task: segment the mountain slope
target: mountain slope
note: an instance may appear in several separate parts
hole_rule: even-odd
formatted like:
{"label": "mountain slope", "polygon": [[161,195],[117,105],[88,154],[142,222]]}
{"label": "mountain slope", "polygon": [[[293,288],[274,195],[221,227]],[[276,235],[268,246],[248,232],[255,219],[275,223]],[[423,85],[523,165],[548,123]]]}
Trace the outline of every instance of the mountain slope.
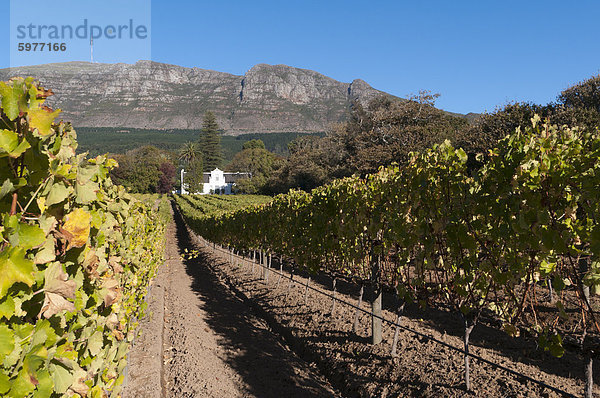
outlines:
{"label": "mountain slope", "polygon": [[351,102],[355,100],[365,103],[375,96],[383,94],[358,78],[349,84],[340,82],[313,71],[281,65],[258,64],[242,76],[196,68],[188,68],[142,60],[134,64],[93,64],[85,62],[74,62],[23,67],[0,70],[0,81],[15,76],[33,76],[41,81],[44,86],[55,91],[50,104],[63,110],[63,119],[72,121],[75,126],[100,127],[130,127],[160,129],[200,129],[204,113],[209,110],[214,112],[220,125],[226,133],[237,134],[252,132],[316,132],[326,130],[329,124],[346,120]]}

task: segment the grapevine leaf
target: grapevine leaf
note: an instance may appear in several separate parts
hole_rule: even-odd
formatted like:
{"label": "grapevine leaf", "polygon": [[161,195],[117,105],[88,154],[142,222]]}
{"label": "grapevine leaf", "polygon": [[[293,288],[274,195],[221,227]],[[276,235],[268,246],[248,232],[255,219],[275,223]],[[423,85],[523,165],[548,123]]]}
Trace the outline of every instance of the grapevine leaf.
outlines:
{"label": "grapevine leaf", "polygon": [[55,240],[53,237],[49,237],[44,244],[41,249],[36,254],[34,258],[34,264],[45,264],[54,261],[56,257],[55,252]]}
{"label": "grapevine leaf", "polygon": [[34,248],[40,246],[45,240],[45,235],[43,230],[39,226],[20,223],[18,227],[18,245],[26,249]]}
{"label": "grapevine leaf", "polygon": [[106,398],[107,396],[103,389],[99,386],[95,386],[91,389],[90,393],[90,397],[93,398]]}
{"label": "grapevine leaf", "polygon": [[88,347],[89,351],[92,356],[97,356],[102,348],[104,344],[103,340],[103,334],[99,331],[97,331],[91,335],[88,340]]}
{"label": "grapevine leaf", "polygon": [[76,282],[73,280],[68,280],[68,275],[64,272],[62,264],[58,262],[51,263],[45,271],[45,281],[44,288],[45,292],[55,293],[64,297],[74,299],[77,286]]}
{"label": "grapevine leaf", "polygon": [[49,292],[45,292],[45,298],[40,312],[44,317],[49,318],[54,315],[62,311],[66,311],[70,312],[75,311],[75,307],[73,303],[68,301],[62,296],[58,294]]}
{"label": "grapevine leaf", "polygon": [[98,185],[93,182],[89,182],[82,184],[78,182],[75,187],[76,198],[76,202],[82,204],[86,204],[96,199],[96,194],[99,189]]}
{"label": "grapevine leaf", "polygon": [[52,327],[49,321],[45,320],[41,320],[36,323],[35,327],[35,331],[32,336],[31,341],[32,346],[42,345],[48,347],[53,346],[59,338],[56,333]]}
{"label": "grapevine leaf", "polygon": [[53,392],[54,388],[54,384],[52,379],[48,370],[42,369],[37,373],[38,379],[38,384],[36,389],[33,395],[33,398],[50,398]]}
{"label": "grapevine leaf", "polygon": [[11,179],[6,179],[0,188],[0,199],[1,199],[8,194],[14,191],[14,184],[9,180]]}
{"label": "grapevine leaf", "polygon": [[28,374],[22,370],[18,374],[16,378],[11,383],[11,388],[7,396],[11,398],[21,398],[26,397],[33,392],[35,388],[35,384],[31,380]]}
{"label": "grapevine leaf", "polygon": [[44,214],[40,217],[39,222],[40,226],[46,235],[50,235],[50,232],[54,231],[56,226],[57,222],[55,217]]}
{"label": "grapevine leaf", "polygon": [[90,225],[91,217],[89,213],[82,209],[78,208],[66,216],[66,221],[61,230],[66,235],[68,242],[67,250],[73,247],[83,247],[87,242],[90,231]]}
{"label": "grapevine leaf", "polygon": [[74,378],[75,379],[74,383],[70,386],[70,390],[84,397],[88,395],[89,387],[84,383],[87,377],[87,373],[84,369],[79,369],[75,371]]}
{"label": "grapevine leaf", "polygon": [[30,109],[28,113],[29,119],[30,127],[32,131],[37,130],[38,134],[43,137],[47,136],[52,133],[52,123],[60,113],[60,110],[52,111],[46,107],[40,107],[36,109]]}
{"label": "grapevine leaf", "polygon": [[0,369],[0,394],[6,394],[9,390],[11,386],[10,380],[9,376],[5,374],[3,369]]}
{"label": "grapevine leaf", "polygon": [[25,138],[24,140],[20,142],[18,146],[13,149],[8,155],[12,158],[17,158],[22,155],[25,151],[31,147],[29,143]]}
{"label": "grapevine leaf", "polygon": [[19,144],[19,138],[17,133],[10,130],[2,129],[4,130],[0,130],[0,156],[5,155],[11,154],[14,150]]}
{"label": "grapevine leaf", "polygon": [[6,325],[0,325],[0,361],[4,361],[4,358],[12,352],[15,346],[14,343],[14,332]]}
{"label": "grapevine leaf", "polygon": [[25,100],[25,96],[21,86],[23,86],[22,82],[15,81],[10,85],[4,82],[0,82],[0,94],[2,97],[2,107],[4,112],[8,117],[12,122],[18,117],[20,112],[20,108],[26,108]]}
{"label": "grapevine leaf", "polygon": [[15,303],[12,297],[10,296],[6,296],[2,301],[0,304],[0,318],[10,319],[14,314],[15,316]]}
{"label": "grapevine leaf", "polygon": [[7,249],[0,256],[0,275],[3,275],[0,279],[0,298],[3,298],[6,294],[8,290],[14,283],[21,282],[31,287],[35,281],[33,274],[35,270],[33,262],[25,258],[25,251],[23,247]]}
{"label": "grapevine leaf", "polygon": [[102,290],[101,288],[100,294],[103,299],[105,306],[109,306],[116,302],[119,296],[119,284],[117,280],[110,278],[112,279],[105,280],[102,285]]}
{"label": "grapevine leaf", "polygon": [[45,206],[50,206],[62,202],[69,196],[70,192],[69,188],[62,182],[58,182],[53,185],[50,190],[47,197],[46,196]]}
{"label": "grapevine leaf", "polygon": [[464,150],[462,148],[458,148],[460,149],[456,150],[456,153],[460,161],[464,163],[465,162],[468,160],[468,157]]}
{"label": "grapevine leaf", "polygon": [[73,383],[74,377],[70,370],[63,366],[55,363],[50,363],[49,368],[54,384],[55,393],[62,394],[66,393],[68,389]]}

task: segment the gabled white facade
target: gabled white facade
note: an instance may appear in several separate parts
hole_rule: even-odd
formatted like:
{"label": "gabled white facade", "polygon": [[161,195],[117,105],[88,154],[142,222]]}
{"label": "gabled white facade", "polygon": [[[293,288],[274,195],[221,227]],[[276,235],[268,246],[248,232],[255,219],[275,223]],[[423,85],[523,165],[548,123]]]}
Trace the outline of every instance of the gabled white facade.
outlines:
{"label": "gabled white facade", "polygon": [[223,171],[217,168],[210,172],[210,174],[208,177],[208,182],[204,182],[203,186],[203,190],[202,194],[218,193],[227,194],[232,194],[232,189],[233,183],[226,183],[224,173]]}
{"label": "gabled white facade", "polygon": [[208,173],[203,173],[203,185],[202,192],[188,192],[189,185],[185,181],[185,170],[181,169],[181,194],[233,194],[233,187],[238,179],[243,178],[251,178],[251,173],[239,172],[224,172],[218,168]]}

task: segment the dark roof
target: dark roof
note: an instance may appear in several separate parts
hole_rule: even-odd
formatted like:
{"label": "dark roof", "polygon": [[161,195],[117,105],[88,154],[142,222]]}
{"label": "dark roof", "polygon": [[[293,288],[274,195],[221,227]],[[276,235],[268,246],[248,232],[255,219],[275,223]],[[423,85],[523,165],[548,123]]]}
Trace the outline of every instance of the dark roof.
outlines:
{"label": "dark roof", "polygon": [[243,178],[249,178],[251,177],[251,173],[239,172],[235,172],[237,173],[224,173],[225,183],[234,183]]}

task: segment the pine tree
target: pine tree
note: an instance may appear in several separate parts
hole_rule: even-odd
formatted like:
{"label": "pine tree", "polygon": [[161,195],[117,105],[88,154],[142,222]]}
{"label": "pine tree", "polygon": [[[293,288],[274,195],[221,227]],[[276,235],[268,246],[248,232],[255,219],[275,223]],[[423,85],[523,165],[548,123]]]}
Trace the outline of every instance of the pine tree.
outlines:
{"label": "pine tree", "polygon": [[215,116],[212,112],[208,111],[204,116],[200,139],[200,143],[204,162],[204,171],[209,172],[221,166],[223,159],[223,155],[221,145],[219,126],[217,124]]}

